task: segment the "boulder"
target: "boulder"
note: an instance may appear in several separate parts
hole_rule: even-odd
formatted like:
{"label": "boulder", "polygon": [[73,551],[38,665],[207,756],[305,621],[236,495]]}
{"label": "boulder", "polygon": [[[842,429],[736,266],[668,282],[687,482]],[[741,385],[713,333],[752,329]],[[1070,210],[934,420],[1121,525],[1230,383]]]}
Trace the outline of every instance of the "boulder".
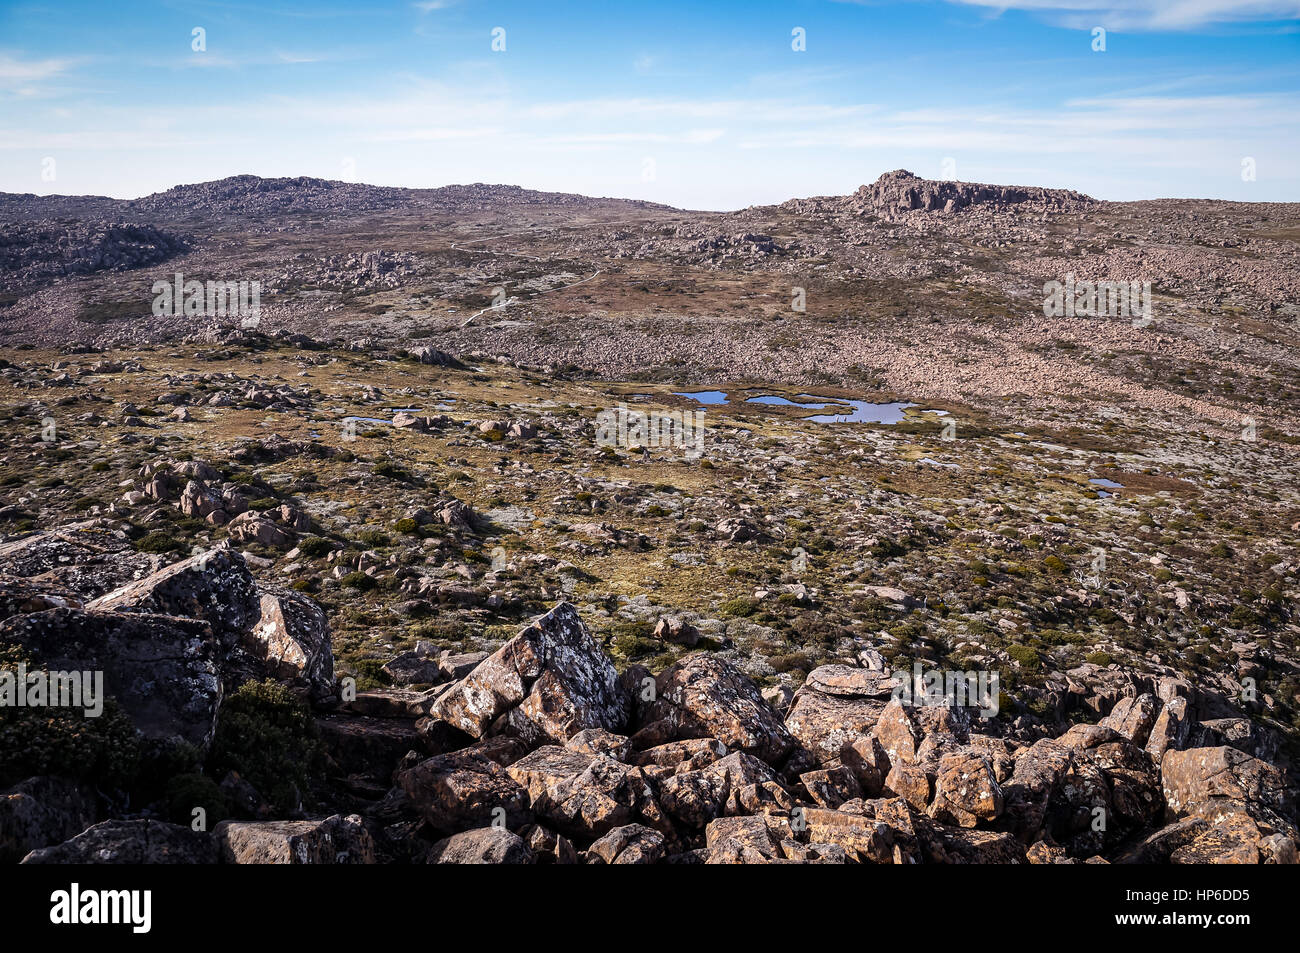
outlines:
{"label": "boulder", "polygon": [[513,828],[532,819],[526,790],[497,762],[476,751],[466,750],[432,757],[399,774],[398,781],[414,807],[435,830],[452,833],[491,825],[494,821]]}
{"label": "boulder", "polygon": [[730,663],[712,655],[694,654],[683,658],[656,678],[655,701],[649,704],[643,716],[647,722],[665,721],[679,738],[714,738],[731,749],[748,753],[778,768],[795,746],[795,740],[780,717],[763,699],[756,684]]}
{"label": "boulder", "polygon": [[534,853],[520,836],[504,828],[489,826],[459,833],[435,843],[429,851],[427,862],[433,864],[532,864],[537,861]]}
{"label": "boulder", "polygon": [[57,531],[40,533],[0,544],[0,574],[28,580],[35,586],[48,585],[51,592],[64,588],[88,600],[118,588],[132,580],[144,577],[158,568],[159,557],[136,552],[125,535],[119,531],[111,532],[87,523],[69,525]]}
{"label": "boulder", "polygon": [[771,814],[719,818],[711,822],[705,830],[708,864],[770,863],[785,859],[782,842],[795,843],[787,820]]}
{"label": "boulder", "polygon": [[241,821],[222,821],[212,832],[219,845],[223,862],[237,864],[372,864],[376,862],[374,841],[358,815],[335,815],[319,820],[247,822]]}
{"label": "boulder", "polygon": [[33,850],[64,842],[89,828],[95,822],[96,804],[94,791],[68,779],[46,776],[37,776],[22,781],[0,794],[0,863],[15,863]]}
{"label": "boulder", "polygon": [[617,864],[655,864],[665,856],[666,848],[664,836],[660,832],[641,824],[634,823],[615,828],[594,842],[587,851],[588,863]]}
{"label": "boulder", "polygon": [[53,609],[0,622],[0,643],[18,643],[31,651],[42,666],[55,671],[103,672],[104,693],[115,699],[145,737],[160,742],[183,741],[204,749],[213,736],[222,692],[219,666],[220,650],[208,624],[194,619],[140,612],[114,612],[73,609]]}
{"label": "boulder", "polygon": [[272,677],[301,684],[308,688],[313,698],[320,700],[334,695],[334,666],[329,621],[323,609],[311,598],[290,590],[271,589],[260,592],[259,615],[244,639],[245,646],[262,664],[266,673]]}
{"label": "boulder", "polygon": [[531,745],[564,743],[567,739],[588,727],[620,732],[628,720],[629,702],[612,664],[585,627],[573,605],[563,601],[518,634],[437,699],[430,714],[477,739],[492,731],[512,733]]}
{"label": "boulder", "polygon": [[922,818],[918,826],[918,835],[927,862],[951,864],[1018,864],[1026,862],[1025,849],[1011,834],[938,825]]}
{"label": "boulder", "polygon": [[92,601],[87,608],[94,610],[142,613],[157,613],[207,621],[225,644],[231,645],[259,619],[260,609],[257,587],[241,555],[230,549],[218,548],[180,561]]}
{"label": "boulder", "polygon": [[1213,817],[1223,813],[1240,812],[1248,815],[1274,832],[1295,835],[1294,805],[1283,774],[1278,768],[1232,747],[1220,746],[1166,752],[1161,765],[1162,786],[1169,813],[1176,818],[1194,815]]}
{"label": "boulder", "polygon": [[228,523],[228,530],[231,538],[241,543],[256,543],[267,547],[288,549],[293,545],[296,538],[293,533],[280,528],[274,521],[259,513],[252,511],[248,511],[237,516]]}
{"label": "boulder", "polygon": [[888,701],[870,697],[823,693],[811,689],[806,685],[797,691],[785,718],[785,723],[791,735],[809,751],[821,765],[834,766],[844,759],[846,750],[872,732],[886,707]]}
{"label": "boulder", "polygon": [[701,828],[717,817],[749,814],[768,809],[788,811],[794,807],[794,800],[767,764],[744,752],[735,752],[696,770],[681,771],[663,779],[659,786],[659,801],[665,813],[688,827]]}
{"label": "boulder", "polygon": [[216,864],[219,860],[217,843],[210,833],[193,831],[188,827],[147,819],[105,821],[95,825],[62,844],[33,850],[20,863],[27,864]]}
{"label": "boulder", "polygon": [[[1172,864],[1261,864],[1273,858],[1276,845],[1251,817],[1243,813],[1227,813],[1206,826],[1189,842],[1172,850],[1168,859]],[[1274,835],[1290,847],[1283,846],[1278,856],[1289,857],[1289,863],[1295,863],[1295,842],[1283,835]]]}
{"label": "boulder", "polygon": [[593,755],[556,746],[543,746],[508,767],[508,775],[526,790],[537,817],[562,834],[585,841],[600,837],[614,828],[655,814],[655,809],[640,769],[623,764],[603,755]]}
{"label": "boulder", "polygon": [[973,752],[965,751],[944,756],[940,761],[936,781],[934,799],[929,808],[929,815],[938,820],[954,823],[961,827],[972,828],[981,822],[993,821],[1002,813],[1004,806],[1003,795],[988,757]]}
{"label": "boulder", "polygon": [[1166,752],[1170,750],[1180,750],[1186,747],[1191,731],[1192,724],[1188,711],[1188,703],[1184,697],[1173,697],[1164,703],[1152,727],[1145,746],[1147,753],[1157,765],[1161,762]]}
{"label": "boulder", "polygon": [[1135,696],[1130,696],[1120,699],[1100,724],[1113,729],[1139,747],[1145,745],[1156,722],[1160,704],[1154,695],[1145,693]]}

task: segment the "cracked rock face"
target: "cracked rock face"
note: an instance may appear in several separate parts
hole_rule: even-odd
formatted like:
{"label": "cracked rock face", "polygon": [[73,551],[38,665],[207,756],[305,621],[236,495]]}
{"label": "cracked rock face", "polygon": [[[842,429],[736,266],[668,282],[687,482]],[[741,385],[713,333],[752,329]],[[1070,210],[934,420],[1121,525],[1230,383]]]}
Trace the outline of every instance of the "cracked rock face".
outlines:
{"label": "cracked rock face", "polygon": [[325,698],[334,692],[334,668],[328,620],[323,610],[310,598],[288,590],[262,590],[259,601],[260,615],[248,631],[245,641],[253,655],[261,659],[268,675],[306,684],[315,698]]}
{"label": "cracked rock face", "polygon": [[621,731],[628,720],[628,702],[612,663],[587,631],[573,606],[562,602],[517,635],[439,698],[430,714],[475,738],[501,732],[517,735],[530,744],[549,743],[561,744],[582,730],[592,728]]}
{"label": "cracked rock face", "polygon": [[148,612],[169,614],[207,621],[216,633],[224,637],[246,631],[259,616],[259,603],[255,583],[241,556],[231,550],[217,549],[181,561],[92,601],[87,608],[104,611]]}
{"label": "cracked rock face", "polygon": [[1190,814],[1213,816],[1217,813],[1244,813],[1282,833],[1295,837],[1294,806],[1283,774],[1278,768],[1235,748],[1222,746],[1165,752],[1161,767],[1162,786],[1169,811],[1174,817],[1184,817]]}
{"label": "cracked rock face", "polygon": [[762,697],[756,685],[730,663],[710,655],[699,654],[689,656],[663,672],[656,680],[656,697],[643,719],[646,724],[664,720],[674,727],[680,738],[715,738],[729,747],[752,755],[774,766],[780,766],[796,743],[778,714]]}

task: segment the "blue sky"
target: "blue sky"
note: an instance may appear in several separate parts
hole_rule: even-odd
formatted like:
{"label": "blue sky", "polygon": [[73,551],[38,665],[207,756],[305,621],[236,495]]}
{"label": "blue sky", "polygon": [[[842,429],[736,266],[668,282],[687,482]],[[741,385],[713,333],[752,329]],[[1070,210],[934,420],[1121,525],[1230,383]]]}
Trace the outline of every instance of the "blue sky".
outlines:
{"label": "blue sky", "polygon": [[[1103,198],[1217,197],[1241,200],[1300,201],[1300,0],[983,0],[505,3],[470,0],[367,4],[341,1],[0,3],[0,191],[131,196],[238,173],[300,175],[419,187],[478,181],[655,200],[685,207],[726,209],[808,195],[845,193],[895,167],[929,177],[1075,188]],[[806,50],[791,49],[794,29],[804,30]],[[205,50],[194,51],[194,28],[205,30]],[[504,51],[491,49],[496,27],[504,29]],[[1093,50],[1097,27],[1105,30],[1105,51]],[[1246,159],[1253,160],[1254,181],[1242,180]]]}

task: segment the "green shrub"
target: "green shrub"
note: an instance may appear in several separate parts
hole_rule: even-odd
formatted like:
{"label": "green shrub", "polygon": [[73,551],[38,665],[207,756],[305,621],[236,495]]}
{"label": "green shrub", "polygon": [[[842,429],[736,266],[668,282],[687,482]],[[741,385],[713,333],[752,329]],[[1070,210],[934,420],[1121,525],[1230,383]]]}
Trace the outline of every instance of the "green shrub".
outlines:
{"label": "green shrub", "polygon": [[722,603],[719,607],[719,613],[725,617],[750,617],[758,610],[759,605],[756,599],[748,597],[738,597]]}
{"label": "green shrub", "polygon": [[221,776],[232,770],[239,772],[280,813],[290,813],[306,792],[320,756],[319,739],[310,710],[279,683],[268,681],[246,683],[230,696],[221,711],[209,760],[210,775]]}
{"label": "green shrub", "polygon": [[1041,661],[1037,651],[1028,646],[1012,645],[1007,650],[1009,656],[1027,670],[1036,670],[1041,666]]}
{"label": "green shrub", "polygon": [[318,558],[325,555],[334,549],[334,545],[324,537],[306,537],[297,545],[301,554],[309,558]]}
{"label": "green shrub", "polygon": [[230,807],[223,791],[213,779],[200,773],[188,773],[175,776],[167,784],[165,794],[168,819],[174,823],[189,827],[194,818],[193,811],[195,807],[203,807],[208,831],[216,824],[230,816]]}
{"label": "green shrub", "polygon": [[376,586],[376,580],[372,577],[361,571],[354,571],[343,576],[340,580],[341,584],[347,587],[360,591],[368,591],[373,590]]}
{"label": "green shrub", "polygon": [[144,553],[158,554],[179,551],[184,548],[183,544],[166,531],[156,530],[148,533],[134,543],[137,551]]}
{"label": "green shrub", "polygon": [[[143,751],[142,740],[131,720],[110,697],[99,717],[89,718],[79,709],[63,707],[36,708],[0,706],[0,789],[32,775],[53,774],[81,779],[106,789],[126,787],[137,774]],[[2,646],[0,650],[0,669],[14,672],[20,662],[32,669],[38,667],[30,656],[13,646]]]}

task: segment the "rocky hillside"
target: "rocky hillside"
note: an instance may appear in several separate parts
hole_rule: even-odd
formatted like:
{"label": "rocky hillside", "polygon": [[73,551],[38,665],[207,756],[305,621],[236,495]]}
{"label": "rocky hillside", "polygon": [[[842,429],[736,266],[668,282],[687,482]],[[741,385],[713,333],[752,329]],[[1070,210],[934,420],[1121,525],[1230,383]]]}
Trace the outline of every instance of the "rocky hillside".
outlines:
{"label": "rocky hillside", "polygon": [[[81,714],[33,717],[14,707],[0,713],[5,791],[0,800],[0,857],[29,863],[1078,863],[1296,863],[1294,793],[1228,699],[1178,679],[1080,671],[1058,703],[1061,711],[1100,719],[1093,723],[1006,724],[971,708],[900,694],[907,680],[874,651],[813,670],[799,691],[763,691],[736,666],[706,651],[691,652],[658,673],[638,664],[618,671],[570,603],[561,602],[490,654],[439,655],[420,646],[396,664],[418,671],[429,689],[360,691],[335,679],[328,624],[310,597],[256,582],[239,553],[220,548],[156,569],[100,524],[90,523],[22,539],[0,547],[0,649],[36,669],[103,672],[111,701],[104,721],[90,725],[90,759],[68,758]],[[689,625],[667,620],[663,631],[677,641],[699,640]],[[200,496],[213,475],[193,467],[186,495]]]}
{"label": "rocky hillside", "polygon": [[134,200],[119,200],[96,196],[67,196],[0,193],[0,220],[19,221],[35,218],[102,218],[115,216],[165,226],[179,222],[204,224],[231,223],[282,225],[296,216],[356,216],[389,211],[452,211],[460,213],[538,206],[573,210],[614,206],[635,209],[663,208],[651,202],[596,198],[574,194],[541,192],[516,186],[477,183],[426,189],[387,187],[309,177],[275,178],[241,175],[208,182],[181,185]]}
{"label": "rocky hillside", "polygon": [[188,249],[186,238],[150,225],[116,223],[60,222],[44,220],[0,224],[0,294],[49,283],[64,277],[103,271],[122,271],[160,263]]}

